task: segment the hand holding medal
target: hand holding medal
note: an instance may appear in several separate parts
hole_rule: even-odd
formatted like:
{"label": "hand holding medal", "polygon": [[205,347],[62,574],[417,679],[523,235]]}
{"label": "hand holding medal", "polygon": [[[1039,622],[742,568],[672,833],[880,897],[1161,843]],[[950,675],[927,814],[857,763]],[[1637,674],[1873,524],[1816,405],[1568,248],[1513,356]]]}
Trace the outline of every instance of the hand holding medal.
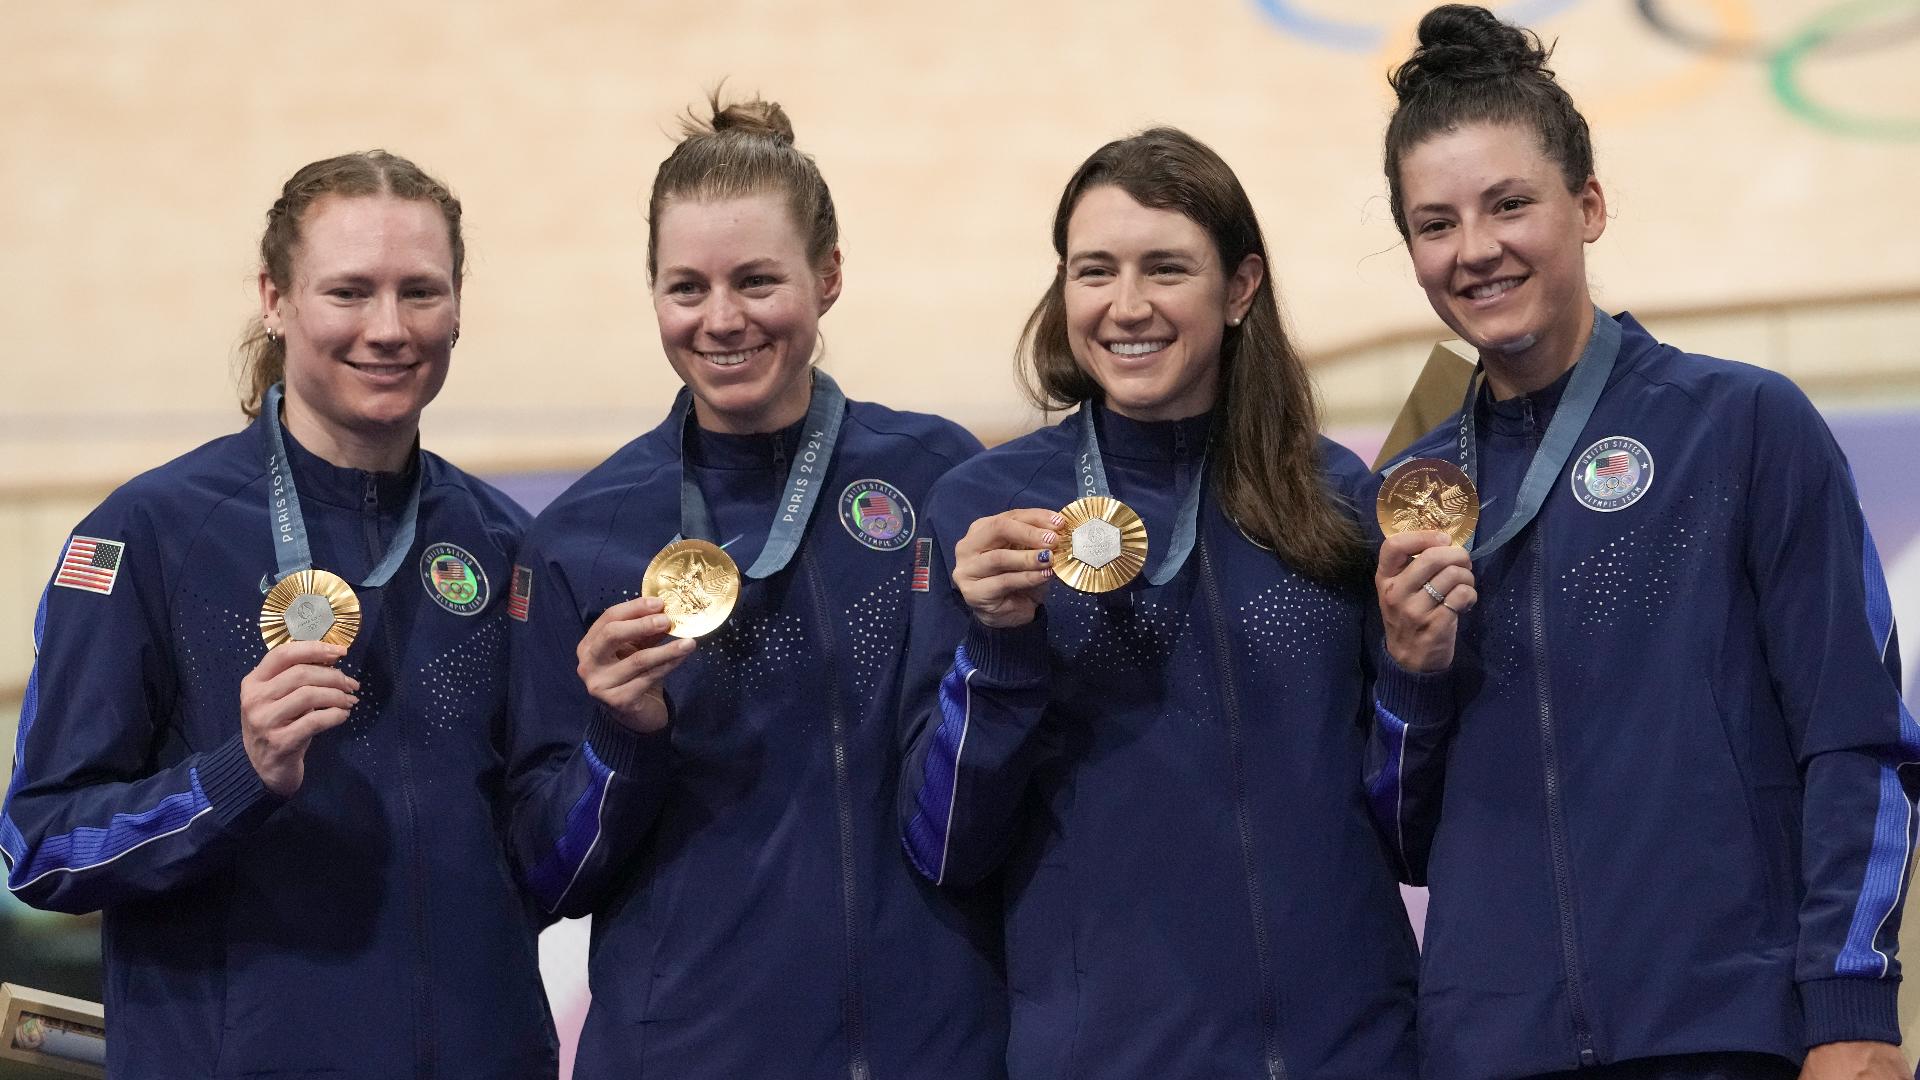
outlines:
{"label": "hand holding medal", "polygon": [[1466,547],[1478,522],[1479,504],[1474,484],[1458,466],[1440,459],[1422,458],[1403,462],[1384,479],[1376,500],[1376,514],[1385,539],[1381,547],[1375,582],[1391,657],[1403,669],[1417,672],[1442,670],[1451,665],[1459,618],[1477,602],[1471,560]]}
{"label": "hand holding medal", "polygon": [[[607,608],[591,626],[576,648],[577,673],[590,696],[623,725],[642,734],[661,730],[670,720],[662,690],[665,678],[696,650],[694,634],[674,634],[674,617],[669,609],[670,601],[658,595],[645,595]],[[717,617],[709,615],[715,627],[726,617],[723,611]]]}
{"label": "hand holding medal", "polygon": [[956,546],[953,583],[980,623],[992,628],[1011,628],[1031,623],[1044,600],[1049,582],[1054,578],[1054,550],[1060,540],[1065,521],[1064,515],[1043,509],[1029,508],[1012,510],[975,521]]}

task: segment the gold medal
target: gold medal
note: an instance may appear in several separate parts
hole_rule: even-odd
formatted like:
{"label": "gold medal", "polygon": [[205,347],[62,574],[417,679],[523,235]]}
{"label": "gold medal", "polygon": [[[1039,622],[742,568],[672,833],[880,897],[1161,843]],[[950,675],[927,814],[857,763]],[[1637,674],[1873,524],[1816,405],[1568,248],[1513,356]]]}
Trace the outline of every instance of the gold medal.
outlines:
{"label": "gold medal", "polygon": [[1415,458],[1402,463],[1387,476],[1379,490],[1376,507],[1377,519],[1384,534],[1389,536],[1412,531],[1442,531],[1448,533],[1454,545],[1465,546],[1475,530],[1480,508],[1476,490],[1470,478],[1453,462],[1432,458]]}
{"label": "gold medal", "polygon": [[1052,565],[1057,578],[1070,587],[1083,592],[1104,593],[1124,586],[1142,571],[1148,552],[1147,528],[1137,514],[1119,500],[1103,496],[1085,496],[1059,511],[1063,519],[1053,549]]}
{"label": "gold medal", "polygon": [[273,586],[264,599],[259,620],[260,628],[269,650],[290,641],[318,640],[345,648],[352,644],[361,626],[361,608],[357,596],[347,582],[336,575],[322,570],[305,570],[288,575]]}
{"label": "gold medal", "polygon": [[681,539],[662,549],[650,562],[643,577],[642,596],[663,598],[670,623],[668,633],[676,638],[698,638],[718,628],[729,616],[740,594],[740,572],[731,557],[717,545],[698,539]]}

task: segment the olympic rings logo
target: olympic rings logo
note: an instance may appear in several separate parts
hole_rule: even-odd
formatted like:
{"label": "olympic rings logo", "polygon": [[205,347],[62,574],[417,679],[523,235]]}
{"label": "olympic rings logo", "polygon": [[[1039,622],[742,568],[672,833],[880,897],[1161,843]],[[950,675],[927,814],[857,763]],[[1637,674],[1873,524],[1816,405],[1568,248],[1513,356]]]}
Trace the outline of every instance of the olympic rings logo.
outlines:
{"label": "olympic rings logo", "polygon": [[[1767,67],[1771,92],[1791,115],[1831,133],[1866,138],[1920,141],[1920,117],[1877,114],[1824,103],[1809,91],[1801,74],[1808,60],[1852,55],[1894,47],[1920,37],[1920,0],[1851,0],[1821,13],[1774,45],[1756,38],[1745,0],[1708,0],[1717,28],[1707,33],[1677,23],[1659,0],[1635,0],[1632,6],[1641,23],[1656,35],[1691,52],[1697,61],[1688,68],[1627,94],[1595,103],[1587,109],[1591,116],[1617,122],[1623,112],[1671,108],[1675,100],[1705,90],[1710,79],[1735,61],[1756,61]],[[1318,46],[1348,52],[1377,55],[1384,68],[1399,62],[1401,43],[1410,38],[1417,11],[1400,27],[1333,18],[1303,10],[1298,0],[1252,0],[1261,13],[1282,31]],[[1532,26],[1572,8],[1579,0],[1517,0],[1494,8],[1503,19]]]}

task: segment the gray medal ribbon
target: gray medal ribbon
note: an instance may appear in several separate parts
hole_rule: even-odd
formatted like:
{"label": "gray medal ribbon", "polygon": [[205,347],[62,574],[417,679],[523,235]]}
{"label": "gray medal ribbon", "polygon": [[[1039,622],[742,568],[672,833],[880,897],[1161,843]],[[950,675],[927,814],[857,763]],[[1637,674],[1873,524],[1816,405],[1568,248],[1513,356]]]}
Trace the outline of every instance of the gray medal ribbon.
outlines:
{"label": "gray medal ribbon", "polygon": [[[744,576],[757,580],[769,577],[786,567],[796,551],[825,482],[845,410],[846,398],[830,375],[815,369],[811,400],[802,430],[802,444],[794,454],[766,544]],[[707,504],[686,462],[695,419],[690,390],[682,388],[674,406],[681,423],[681,537],[719,542]]]}
{"label": "gray medal ribbon", "polygon": [[[1195,474],[1176,517],[1173,537],[1161,565],[1146,577],[1151,586],[1164,585],[1176,576],[1189,556],[1196,540],[1198,509],[1205,475],[1206,455],[1203,450]],[[1077,472],[1082,497],[1111,497],[1093,416],[1095,404],[1089,400],[1080,406]]]}
{"label": "gray medal ribbon", "polygon": [[[1478,560],[1495,552],[1536,517],[1571,455],[1610,378],[1621,346],[1622,332],[1619,323],[1596,307],[1591,335],[1576,362],[1564,396],[1524,476],[1511,514],[1495,535],[1472,547],[1471,557]],[[1459,432],[1461,468],[1478,487],[1475,403],[1485,373],[1477,369],[1469,384],[1461,412]]]}
{"label": "gray medal ribbon", "polygon": [[[276,581],[300,571],[312,569],[312,553],[278,414],[284,394],[283,384],[277,383],[269,388],[262,402],[261,415],[269,436],[269,477],[268,504],[278,571]],[[388,582],[409,553],[414,543],[425,468],[419,464],[397,531],[384,556],[359,586],[376,589]]]}

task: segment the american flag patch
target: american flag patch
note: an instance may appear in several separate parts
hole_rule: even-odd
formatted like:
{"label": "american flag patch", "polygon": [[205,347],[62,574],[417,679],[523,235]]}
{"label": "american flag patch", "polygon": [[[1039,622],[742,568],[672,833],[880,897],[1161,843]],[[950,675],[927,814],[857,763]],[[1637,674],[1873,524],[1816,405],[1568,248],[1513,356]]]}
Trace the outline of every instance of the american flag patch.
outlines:
{"label": "american flag patch", "polygon": [[930,591],[930,573],[933,554],[933,542],[931,538],[924,537],[915,540],[911,591],[924,592]]}
{"label": "american flag patch", "polygon": [[107,595],[112,592],[121,563],[124,546],[123,542],[74,535],[69,541],[54,580],[55,585]]}
{"label": "american flag patch", "polygon": [[510,592],[507,603],[507,610],[510,617],[523,622],[528,620],[531,595],[533,584],[533,574],[530,568],[515,564],[512,569]]}
{"label": "american flag patch", "polygon": [[1623,475],[1628,472],[1631,461],[1630,455],[1624,451],[1617,451],[1598,458],[1594,465],[1594,475],[1599,476],[1608,476]]}

